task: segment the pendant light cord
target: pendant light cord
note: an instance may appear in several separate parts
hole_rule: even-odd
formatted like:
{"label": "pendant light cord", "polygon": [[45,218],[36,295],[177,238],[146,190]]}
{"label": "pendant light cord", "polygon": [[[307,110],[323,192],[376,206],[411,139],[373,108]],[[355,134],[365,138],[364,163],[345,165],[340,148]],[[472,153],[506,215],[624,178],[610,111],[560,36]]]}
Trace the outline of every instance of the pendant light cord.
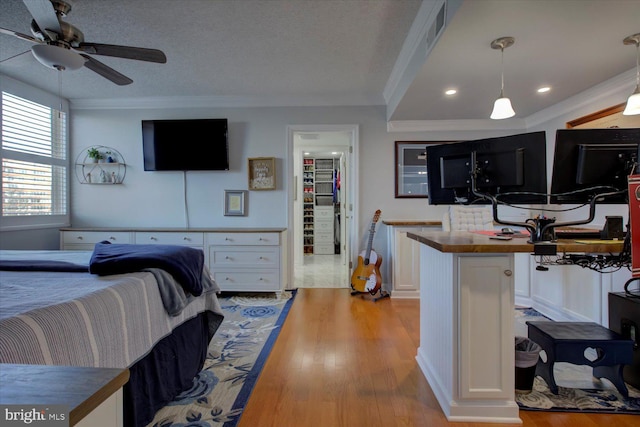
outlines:
{"label": "pendant light cord", "polygon": [[58,111],[59,118],[63,117],[61,116],[63,111],[62,92],[62,70],[58,70],[58,87],[59,107],[59,113]]}
{"label": "pendant light cord", "polygon": [[640,87],[640,41],[638,41],[634,44],[636,44],[637,55],[636,56],[636,89],[637,91]]}
{"label": "pendant light cord", "polygon": [[503,98],[504,96],[504,51],[504,47],[502,47],[501,50],[501,87],[500,98]]}

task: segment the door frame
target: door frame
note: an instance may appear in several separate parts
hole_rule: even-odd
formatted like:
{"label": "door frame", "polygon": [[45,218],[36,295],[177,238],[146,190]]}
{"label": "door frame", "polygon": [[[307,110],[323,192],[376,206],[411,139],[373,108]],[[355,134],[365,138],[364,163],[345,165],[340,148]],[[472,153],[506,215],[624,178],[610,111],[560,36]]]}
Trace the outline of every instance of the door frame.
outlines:
{"label": "door frame", "polygon": [[[294,207],[297,195],[302,185],[302,177],[294,174],[294,162],[299,160],[294,154],[294,136],[299,133],[346,132],[349,136],[349,149],[345,154],[347,159],[346,164],[346,175],[344,179],[347,185],[345,209],[346,239],[346,247],[345,252],[347,267],[350,261],[356,259],[356,245],[352,244],[357,241],[358,219],[358,200],[357,196],[359,187],[358,180],[358,164],[359,126],[354,124],[348,125],[287,125],[287,141],[288,147],[287,154],[288,158],[287,167],[288,215],[287,251],[288,267],[287,271],[289,287],[293,287],[295,261],[294,244],[296,238],[295,227]],[[352,268],[349,268],[349,276]]]}

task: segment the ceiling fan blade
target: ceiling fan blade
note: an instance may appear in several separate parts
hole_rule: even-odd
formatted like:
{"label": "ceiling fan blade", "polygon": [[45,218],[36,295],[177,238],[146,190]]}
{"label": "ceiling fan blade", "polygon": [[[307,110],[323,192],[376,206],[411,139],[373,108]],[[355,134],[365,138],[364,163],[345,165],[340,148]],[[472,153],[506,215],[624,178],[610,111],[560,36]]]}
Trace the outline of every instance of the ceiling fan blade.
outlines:
{"label": "ceiling fan blade", "polygon": [[0,27],[0,33],[17,37],[18,38],[28,41],[36,43],[41,43],[41,41],[29,35],[7,29]]}
{"label": "ceiling fan blade", "polygon": [[86,67],[109,80],[116,84],[121,86],[131,84],[133,81],[129,78],[123,75],[110,67],[95,59],[85,54],[80,55],[87,60],[84,65]]}
{"label": "ceiling fan blade", "polygon": [[153,49],[106,44],[94,43],[80,43],[78,47],[74,47],[74,49],[87,53],[136,60],[160,63],[166,63],[166,56],[161,50]]}
{"label": "ceiling fan blade", "polygon": [[54,8],[50,0],[22,0],[35,21],[37,25],[42,31],[47,30],[52,31],[60,35],[62,32],[58,18]]}

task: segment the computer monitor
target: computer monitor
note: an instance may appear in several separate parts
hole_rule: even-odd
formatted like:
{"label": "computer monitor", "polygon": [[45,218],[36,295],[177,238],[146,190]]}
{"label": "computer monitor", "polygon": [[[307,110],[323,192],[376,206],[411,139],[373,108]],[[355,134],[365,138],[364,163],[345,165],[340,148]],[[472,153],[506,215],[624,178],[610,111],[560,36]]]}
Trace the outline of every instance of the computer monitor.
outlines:
{"label": "computer monitor", "polygon": [[[546,163],[546,142],[545,131],[522,134],[463,142],[427,146],[428,202],[433,205],[448,204],[493,203],[488,199],[474,193],[471,177],[475,175],[475,185],[477,192],[489,195],[496,198],[498,202],[506,204],[547,204]],[[471,160],[475,155],[475,163]]]}
{"label": "computer monitor", "polygon": [[[616,127],[605,129],[569,129],[557,130],[552,175],[550,202],[554,204],[587,204],[591,202],[605,204],[628,204],[627,185],[627,176],[632,173],[638,159],[640,144],[640,128],[621,129]],[[595,197],[603,194],[611,194],[605,197]]]}

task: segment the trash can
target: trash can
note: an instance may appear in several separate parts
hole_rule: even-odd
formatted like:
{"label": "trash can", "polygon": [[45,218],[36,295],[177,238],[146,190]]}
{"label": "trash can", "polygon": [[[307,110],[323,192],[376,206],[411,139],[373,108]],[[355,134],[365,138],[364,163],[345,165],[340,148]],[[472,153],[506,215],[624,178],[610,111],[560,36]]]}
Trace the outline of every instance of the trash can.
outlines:
{"label": "trash can", "polygon": [[532,392],[535,377],[536,367],[542,347],[527,337],[515,336],[515,392],[525,394]]}

